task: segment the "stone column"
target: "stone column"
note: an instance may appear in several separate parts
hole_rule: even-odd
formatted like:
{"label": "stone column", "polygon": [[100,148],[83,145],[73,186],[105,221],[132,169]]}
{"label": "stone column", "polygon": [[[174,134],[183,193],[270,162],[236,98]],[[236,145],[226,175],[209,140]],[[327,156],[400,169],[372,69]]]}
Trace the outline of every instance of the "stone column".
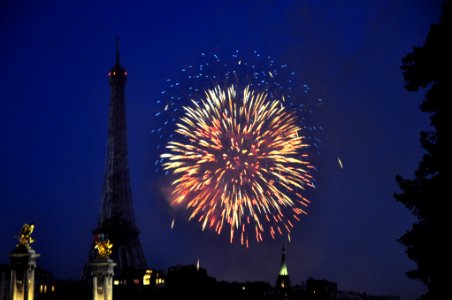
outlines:
{"label": "stone column", "polygon": [[36,258],[40,256],[32,249],[23,245],[19,245],[10,253],[11,267],[11,280],[10,282],[11,286],[10,290],[11,294],[11,300],[34,300],[35,273],[36,265]]}
{"label": "stone column", "polygon": [[93,300],[113,300],[113,276],[114,274],[113,269],[116,264],[113,260],[108,257],[104,257],[98,256],[90,263],[91,268],[91,272],[93,287]]}

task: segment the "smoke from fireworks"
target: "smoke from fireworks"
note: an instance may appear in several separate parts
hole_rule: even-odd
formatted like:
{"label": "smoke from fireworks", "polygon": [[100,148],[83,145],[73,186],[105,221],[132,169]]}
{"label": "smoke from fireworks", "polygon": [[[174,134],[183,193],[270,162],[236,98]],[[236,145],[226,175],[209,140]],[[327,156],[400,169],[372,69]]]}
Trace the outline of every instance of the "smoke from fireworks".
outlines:
{"label": "smoke from fireworks", "polygon": [[248,246],[250,233],[259,242],[263,240],[263,234],[267,231],[273,239],[276,234],[290,233],[295,221],[299,220],[309,202],[301,193],[308,186],[313,188],[312,168],[306,152],[307,144],[295,113],[285,107],[283,100],[267,100],[267,93],[258,93],[248,87],[237,91],[232,84],[226,91],[218,87],[206,91],[204,99],[193,101],[190,106],[184,106],[184,116],[177,122],[175,131],[177,138],[167,143],[167,152],[160,156],[164,159],[163,168],[171,172],[173,177],[172,205],[184,205],[191,213],[189,219],[195,219],[201,223],[203,229],[212,227],[219,235],[225,227],[229,229],[230,241],[234,239],[235,232],[239,232],[241,244]]}

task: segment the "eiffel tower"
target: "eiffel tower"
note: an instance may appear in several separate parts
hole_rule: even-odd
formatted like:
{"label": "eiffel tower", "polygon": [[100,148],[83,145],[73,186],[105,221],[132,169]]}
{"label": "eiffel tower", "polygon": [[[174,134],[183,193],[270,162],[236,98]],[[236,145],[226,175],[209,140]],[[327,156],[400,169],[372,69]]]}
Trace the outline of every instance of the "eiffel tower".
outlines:
{"label": "eiffel tower", "polygon": [[[125,102],[125,85],[127,78],[127,73],[124,67],[120,65],[119,46],[119,40],[116,39],[116,63],[108,73],[111,90],[107,155],[101,208],[96,229],[92,232],[96,235],[103,234],[113,243],[113,251],[110,257],[117,265],[114,271],[114,279],[122,284],[140,284],[147,266],[139,238],[139,231],[135,222],[132,200],[128,160],[126,121]],[[97,254],[93,245],[90,251],[88,264],[84,267],[83,279],[90,279],[89,263]]]}

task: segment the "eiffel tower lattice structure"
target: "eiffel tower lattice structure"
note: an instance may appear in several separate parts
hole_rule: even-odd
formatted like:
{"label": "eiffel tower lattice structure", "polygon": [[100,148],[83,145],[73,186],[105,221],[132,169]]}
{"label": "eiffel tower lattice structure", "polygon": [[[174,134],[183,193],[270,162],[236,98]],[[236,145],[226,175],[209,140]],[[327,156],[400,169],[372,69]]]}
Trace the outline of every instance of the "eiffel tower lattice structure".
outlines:
{"label": "eiffel tower lattice structure", "polygon": [[[124,67],[120,65],[119,48],[119,43],[117,39],[116,62],[109,72],[109,80],[111,91],[107,153],[102,202],[97,226],[93,232],[95,236],[104,235],[113,243],[113,250],[110,257],[117,265],[114,271],[115,281],[128,285],[140,283],[147,268],[147,265],[139,238],[139,231],[136,225],[133,208],[128,159],[125,100],[125,85],[127,78],[127,73]],[[83,271],[82,279],[90,279],[89,263],[98,255],[93,243],[89,255],[89,260]]]}

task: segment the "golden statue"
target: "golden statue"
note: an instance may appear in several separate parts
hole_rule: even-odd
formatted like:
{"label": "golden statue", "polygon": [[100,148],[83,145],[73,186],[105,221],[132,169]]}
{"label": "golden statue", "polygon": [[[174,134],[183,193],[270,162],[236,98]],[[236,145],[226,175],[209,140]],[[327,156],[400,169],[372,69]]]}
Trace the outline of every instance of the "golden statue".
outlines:
{"label": "golden statue", "polygon": [[26,246],[27,249],[31,249],[30,244],[34,242],[35,241],[31,236],[34,230],[34,225],[33,223],[29,224],[25,223],[22,227],[21,231],[19,233],[18,237],[19,243],[17,246],[23,245]]}
{"label": "golden statue", "polygon": [[107,239],[105,239],[103,234],[101,234],[99,238],[100,239],[96,239],[95,244],[95,248],[98,252],[99,256],[104,258],[109,256],[112,252],[112,250],[113,244]]}

